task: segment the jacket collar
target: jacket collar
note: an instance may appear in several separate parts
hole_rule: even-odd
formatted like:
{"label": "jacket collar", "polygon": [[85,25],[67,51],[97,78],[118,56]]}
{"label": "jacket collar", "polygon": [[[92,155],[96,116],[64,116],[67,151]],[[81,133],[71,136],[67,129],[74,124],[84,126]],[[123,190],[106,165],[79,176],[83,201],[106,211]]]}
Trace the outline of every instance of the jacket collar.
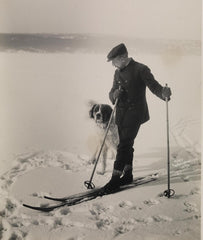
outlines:
{"label": "jacket collar", "polygon": [[126,64],[123,68],[119,69],[119,71],[123,71],[132,61],[134,59],[130,58],[129,58],[127,63]]}

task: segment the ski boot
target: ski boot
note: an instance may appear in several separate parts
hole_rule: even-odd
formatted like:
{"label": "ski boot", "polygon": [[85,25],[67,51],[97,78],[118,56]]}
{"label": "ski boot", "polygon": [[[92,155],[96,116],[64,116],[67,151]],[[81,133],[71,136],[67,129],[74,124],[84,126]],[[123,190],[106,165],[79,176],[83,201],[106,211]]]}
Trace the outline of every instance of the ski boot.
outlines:
{"label": "ski boot", "polygon": [[114,170],[112,176],[110,180],[102,189],[103,193],[106,194],[114,192],[120,188],[120,177],[122,173],[123,172],[117,171],[119,170]]}
{"label": "ski boot", "polygon": [[124,169],[124,173],[122,177],[120,179],[120,186],[126,185],[132,183],[133,181],[132,166],[130,165],[126,165]]}

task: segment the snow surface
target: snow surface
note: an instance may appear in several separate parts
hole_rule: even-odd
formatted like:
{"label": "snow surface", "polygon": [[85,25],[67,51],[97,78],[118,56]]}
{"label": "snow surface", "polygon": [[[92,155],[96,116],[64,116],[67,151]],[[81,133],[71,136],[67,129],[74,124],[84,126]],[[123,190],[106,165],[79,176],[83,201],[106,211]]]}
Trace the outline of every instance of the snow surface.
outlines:
{"label": "snow surface", "polygon": [[[175,196],[169,199],[163,196],[163,192],[167,187],[167,179],[165,170],[161,169],[157,169],[157,164],[149,168],[143,170],[143,165],[135,164],[134,176],[142,176],[159,170],[159,179],[154,182],[143,185],[120,192],[102,197],[70,207],[63,207],[48,213],[30,210],[22,206],[22,203],[32,204],[37,206],[56,203],[42,198],[46,195],[61,197],[85,191],[84,181],[89,179],[93,166],[88,164],[88,156],[79,156],[66,152],[39,152],[23,155],[17,158],[13,167],[7,172],[1,176],[1,197],[0,214],[1,218],[0,225],[0,233],[1,239],[104,239],[150,239],[200,239],[200,159],[191,157],[187,151],[183,150],[174,153],[174,157],[172,157],[171,186],[176,192]],[[95,174],[93,181],[96,186],[101,186],[107,182],[111,175],[112,165],[113,161],[108,158],[108,163],[107,173],[103,176]]]}

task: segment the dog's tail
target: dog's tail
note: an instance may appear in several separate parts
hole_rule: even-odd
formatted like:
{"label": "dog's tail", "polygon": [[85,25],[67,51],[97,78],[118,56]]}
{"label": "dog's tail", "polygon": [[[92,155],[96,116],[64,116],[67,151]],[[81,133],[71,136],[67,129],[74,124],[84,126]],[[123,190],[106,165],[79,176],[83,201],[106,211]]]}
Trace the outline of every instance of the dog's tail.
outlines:
{"label": "dog's tail", "polygon": [[88,100],[87,102],[87,106],[91,108],[92,107],[96,104],[98,104],[96,101],[92,100]]}

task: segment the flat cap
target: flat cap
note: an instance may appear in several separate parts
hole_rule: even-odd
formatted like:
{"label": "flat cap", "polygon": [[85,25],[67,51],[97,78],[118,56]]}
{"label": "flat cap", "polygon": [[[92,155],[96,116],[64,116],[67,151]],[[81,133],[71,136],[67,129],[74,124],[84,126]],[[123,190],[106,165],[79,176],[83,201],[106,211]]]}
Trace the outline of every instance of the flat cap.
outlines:
{"label": "flat cap", "polygon": [[107,61],[111,61],[112,60],[116,57],[122,55],[126,53],[128,53],[127,50],[126,46],[122,43],[116,46],[111,50],[107,56]]}

